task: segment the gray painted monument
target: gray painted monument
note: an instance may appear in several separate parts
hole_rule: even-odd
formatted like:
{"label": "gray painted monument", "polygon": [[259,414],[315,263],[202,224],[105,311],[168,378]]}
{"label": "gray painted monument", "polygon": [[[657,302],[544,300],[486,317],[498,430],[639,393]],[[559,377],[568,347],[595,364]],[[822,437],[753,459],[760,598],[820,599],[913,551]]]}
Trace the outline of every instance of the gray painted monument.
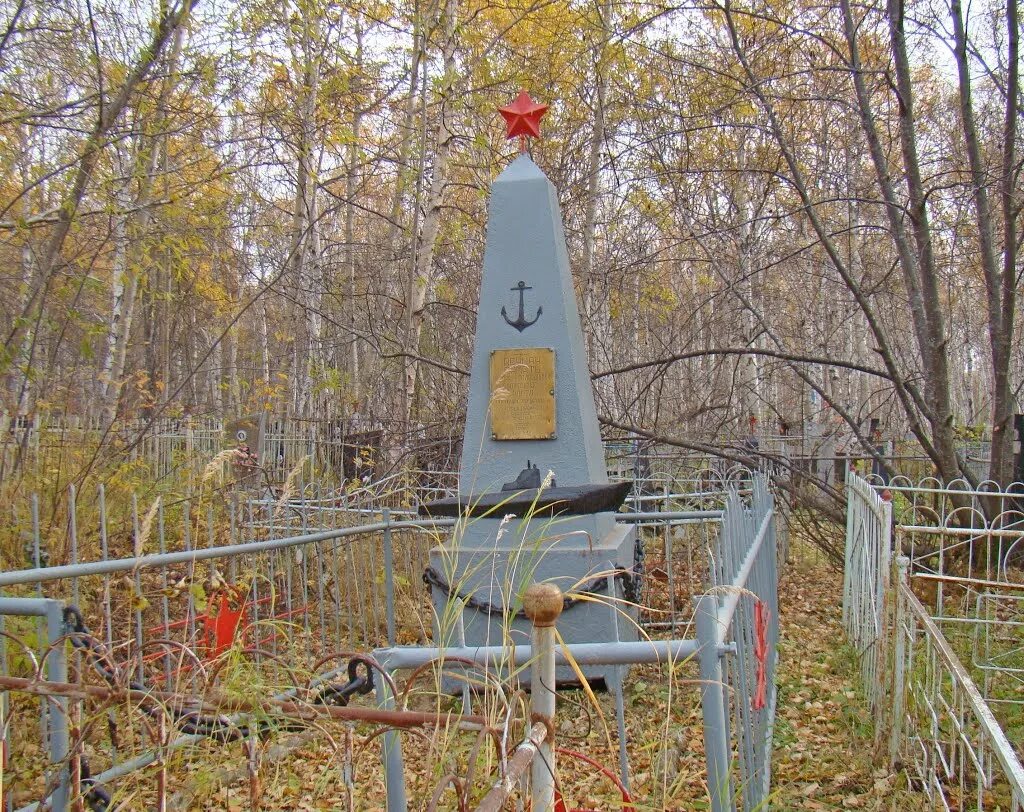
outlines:
{"label": "gray painted monument", "polygon": [[[554,581],[568,596],[586,590],[605,598],[614,589],[619,611],[594,601],[576,601],[563,612],[557,626],[566,642],[599,642],[636,639],[636,627],[625,615],[622,600],[634,568],[636,529],[615,523],[614,515],[627,490],[608,483],[582,332],[555,188],[525,152],[501,173],[492,187],[460,476],[460,498],[425,506],[426,513],[463,516],[450,538],[431,552],[428,574],[436,613],[435,638],[440,644],[456,645],[463,627],[466,645],[526,644],[529,639],[529,623],[517,612],[523,590],[534,581]],[[596,666],[584,670],[589,680],[617,681],[621,675],[615,668]],[[574,680],[575,674],[564,668],[559,680]],[[457,600],[465,602],[459,622]]]}

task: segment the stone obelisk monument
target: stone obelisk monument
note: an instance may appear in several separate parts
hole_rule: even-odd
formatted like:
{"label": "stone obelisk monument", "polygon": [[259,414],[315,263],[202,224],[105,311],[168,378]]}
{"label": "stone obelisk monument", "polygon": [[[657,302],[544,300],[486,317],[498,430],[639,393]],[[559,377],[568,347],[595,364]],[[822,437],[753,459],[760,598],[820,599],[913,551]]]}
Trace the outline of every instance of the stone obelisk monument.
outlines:
{"label": "stone obelisk monument", "polygon": [[[637,639],[629,602],[634,576],[635,530],[613,519],[630,486],[608,482],[583,337],[555,188],[525,151],[525,138],[539,136],[539,121],[547,106],[535,104],[524,91],[513,105],[500,109],[508,124],[508,136],[521,138],[521,153],[496,179],[491,188],[485,252],[460,473],[460,496],[423,506],[424,514],[460,516],[462,520],[449,539],[432,551],[426,578],[433,592],[436,643],[454,646],[463,634],[467,645],[527,644],[530,626],[521,613],[521,595],[533,581],[554,581],[570,599],[557,627],[566,642],[601,642]],[[588,679],[615,679],[620,672],[596,666],[583,669]],[[576,675],[564,668],[558,678],[571,681]],[[584,593],[599,600],[576,598]]]}

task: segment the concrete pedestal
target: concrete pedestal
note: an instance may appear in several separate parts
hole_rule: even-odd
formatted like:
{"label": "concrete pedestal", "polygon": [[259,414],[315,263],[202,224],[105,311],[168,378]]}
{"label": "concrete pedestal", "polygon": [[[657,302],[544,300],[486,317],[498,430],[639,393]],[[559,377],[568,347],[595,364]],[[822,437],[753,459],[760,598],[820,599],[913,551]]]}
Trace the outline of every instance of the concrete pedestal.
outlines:
{"label": "concrete pedestal", "polygon": [[[605,600],[576,600],[560,614],[558,631],[565,643],[597,643],[615,640],[632,641],[637,640],[636,611],[625,603],[623,579],[615,574],[622,570],[632,573],[637,533],[633,527],[611,523],[609,530],[591,544],[587,533],[571,527],[612,518],[607,515],[598,517],[575,517],[548,528],[549,532],[557,526],[556,541],[543,537],[531,544],[528,537],[521,545],[515,519],[503,525],[499,519],[477,519],[445,544],[434,548],[430,554],[430,567],[446,586],[432,584],[435,641],[439,645],[495,646],[530,645],[530,623],[521,613],[521,595],[531,583],[552,582],[570,598],[585,590]],[[627,670],[620,666],[588,666],[581,669],[589,683],[620,684]],[[562,685],[581,681],[571,665],[558,668],[557,679]],[[461,635],[456,599],[467,602],[461,613]],[[521,683],[529,684],[529,669],[519,675]],[[609,588],[614,590],[613,600],[608,602]],[[500,529],[503,537],[495,542]]]}

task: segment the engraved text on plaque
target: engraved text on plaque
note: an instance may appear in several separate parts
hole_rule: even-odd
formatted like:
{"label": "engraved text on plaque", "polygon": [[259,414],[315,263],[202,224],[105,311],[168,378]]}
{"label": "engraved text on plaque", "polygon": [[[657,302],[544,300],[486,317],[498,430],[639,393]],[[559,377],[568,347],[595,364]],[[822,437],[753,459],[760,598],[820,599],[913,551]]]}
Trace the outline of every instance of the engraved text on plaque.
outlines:
{"label": "engraved text on plaque", "polygon": [[491,426],[493,440],[530,440],[554,438],[556,427],[555,421],[554,370],[554,350],[549,348],[523,348],[519,349],[501,349],[492,351],[490,361]]}

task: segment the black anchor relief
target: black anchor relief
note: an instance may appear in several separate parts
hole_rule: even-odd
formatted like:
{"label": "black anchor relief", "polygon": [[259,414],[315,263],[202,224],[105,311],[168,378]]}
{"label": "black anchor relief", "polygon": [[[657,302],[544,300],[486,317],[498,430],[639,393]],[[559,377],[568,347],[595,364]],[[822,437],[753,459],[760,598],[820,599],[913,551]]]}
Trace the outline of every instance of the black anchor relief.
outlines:
{"label": "black anchor relief", "polygon": [[518,285],[509,290],[519,292],[518,318],[514,321],[509,319],[504,305],[501,310],[501,314],[506,322],[511,326],[521,332],[536,322],[539,318],[543,311],[541,306],[538,307],[536,314],[532,320],[527,320],[525,316],[524,295],[526,290],[530,290],[533,288],[526,285],[524,281],[519,281]]}

